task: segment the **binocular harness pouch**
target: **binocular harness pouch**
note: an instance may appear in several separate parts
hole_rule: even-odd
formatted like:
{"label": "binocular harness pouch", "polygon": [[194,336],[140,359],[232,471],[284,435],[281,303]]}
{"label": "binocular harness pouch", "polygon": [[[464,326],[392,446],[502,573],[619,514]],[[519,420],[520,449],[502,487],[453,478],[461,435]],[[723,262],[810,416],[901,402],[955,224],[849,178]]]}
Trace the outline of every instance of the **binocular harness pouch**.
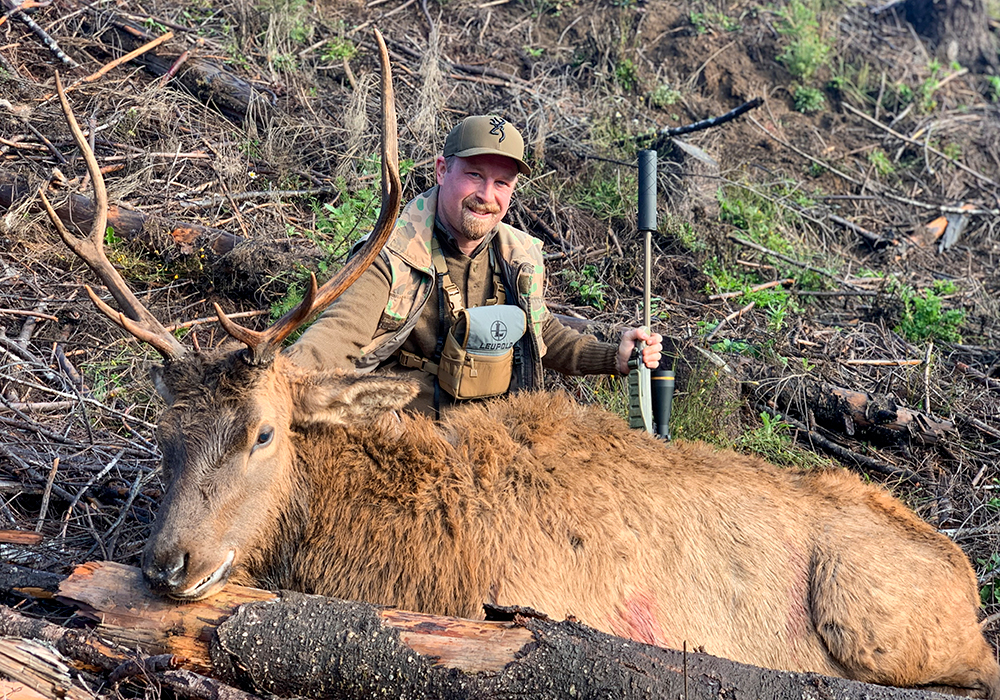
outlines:
{"label": "binocular harness pouch", "polygon": [[463,307],[459,290],[451,281],[436,238],[432,242],[432,256],[436,270],[443,278],[444,299],[450,322],[438,363],[402,350],[398,352],[399,363],[405,367],[415,367],[437,376],[439,385],[446,393],[457,399],[485,398],[506,393],[510,387],[514,358],[514,347],[526,331],[527,317],[523,310],[513,305],[506,305],[503,287],[496,270],[492,246],[489,251],[496,296],[485,306],[468,309]]}

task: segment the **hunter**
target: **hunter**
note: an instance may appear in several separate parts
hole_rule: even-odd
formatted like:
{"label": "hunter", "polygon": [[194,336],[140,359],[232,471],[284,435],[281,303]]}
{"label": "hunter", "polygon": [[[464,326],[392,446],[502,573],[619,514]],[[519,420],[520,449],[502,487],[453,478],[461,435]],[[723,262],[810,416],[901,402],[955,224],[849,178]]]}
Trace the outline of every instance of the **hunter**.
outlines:
{"label": "hunter", "polygon": [[435,160],[436,185],[406,204],[378,260],[286,351],[296,363],[313,369],[352,368],[365,372],[380,369],[411,375],[419,381],[420,392],[409,407],[433,415],[457,400],[484,398],[518,390],[542,388],[542,367],[573,375],[596,374],[629,374],[628,362],[638,341],[646,342],[641,360],[652,369],[658,365],[662,348],[662,336],[639,327],[625,330],[618,345],[605,343],[561,324],[547,309],[543,300],[544,274],[541,241],[503,222],[520,175],[530,176],[530,168],[524,161],[524,139],[514,126],[498,116],[472,116],[463,120],[448,134],[443,151]]}

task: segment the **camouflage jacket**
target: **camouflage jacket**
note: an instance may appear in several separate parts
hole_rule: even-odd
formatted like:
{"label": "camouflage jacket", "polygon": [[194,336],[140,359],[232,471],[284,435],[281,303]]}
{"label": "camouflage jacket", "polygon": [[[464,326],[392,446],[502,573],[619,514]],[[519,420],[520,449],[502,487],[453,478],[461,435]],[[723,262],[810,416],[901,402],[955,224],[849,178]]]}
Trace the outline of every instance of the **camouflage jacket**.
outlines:
{"label": "camouflage jacket", "polygon": [[[436,186],[408,202],[396,223],[396,228],[381,253],[391,272],[390,294],[379,325],[380,331],[364,349],[356,364],[358,371],[369,371],[388,359],[404,342],[416,324],[427,301],[436,289],[436,277],[431,255],[431,241],[434,233],[438,187]],[[528,319],[527,331],[519,344],[522,361],[515,369],[512,388],[542,388],[542,358],[546,351],[542,336],[542,327],[547,311],[543,299],[544,273],[541,242],[527,234],[501,222],[493,242],[501,262],[500,273],[510,302],[511,294]]]}

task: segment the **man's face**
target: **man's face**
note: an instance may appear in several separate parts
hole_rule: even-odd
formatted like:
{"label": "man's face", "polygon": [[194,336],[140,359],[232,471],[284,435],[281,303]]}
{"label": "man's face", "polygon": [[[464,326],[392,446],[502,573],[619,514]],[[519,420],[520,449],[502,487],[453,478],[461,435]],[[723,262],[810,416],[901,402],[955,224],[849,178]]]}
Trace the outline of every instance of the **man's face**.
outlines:
{"label": "man's face", "polygon": [[488,154],[464,158],[454,157],[450,172],[443,156],[438,156],[436,163],[436,173],[439,186],[437,212],[456,237],[459,244],[479,240],[493,230],[506,214],[517,180],[518,170],[515,161],[505,156]]}

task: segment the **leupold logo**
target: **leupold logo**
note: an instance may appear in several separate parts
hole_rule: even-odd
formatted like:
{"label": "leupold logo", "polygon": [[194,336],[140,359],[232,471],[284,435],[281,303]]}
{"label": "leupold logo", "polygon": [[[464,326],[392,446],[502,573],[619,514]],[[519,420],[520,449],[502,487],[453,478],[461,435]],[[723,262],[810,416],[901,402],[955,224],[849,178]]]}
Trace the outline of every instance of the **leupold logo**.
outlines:
{"label": "leupold logo", "polygon": [[507,334],[507,326],[501,321],[497,320],[490,326],[490,332],[493,339],[499,341],[503,340]]}
{"label": "leupold logo", "polygon": [[503,141],[505,137],[504,129],[505,121],[504,119],[497,117],[493,117],[490,122],[492,128],[489,133],[493,135],[499,135],[499,142]]}

